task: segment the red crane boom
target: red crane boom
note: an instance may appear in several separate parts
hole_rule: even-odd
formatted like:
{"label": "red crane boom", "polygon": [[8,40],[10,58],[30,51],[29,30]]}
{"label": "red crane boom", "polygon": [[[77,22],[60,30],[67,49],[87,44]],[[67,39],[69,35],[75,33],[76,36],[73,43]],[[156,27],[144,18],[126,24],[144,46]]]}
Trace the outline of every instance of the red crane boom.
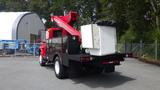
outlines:
{"label": "red crane boom", "polygon": [[81,37],[80,32],[72,26],[72,23],[76,21],[77,17],[78,16],[76,12],[70,11],[68,15],[64,16],[51,16],[51,21],[54,21],[57,25],[65,30],[70,34],[74,36],[78,36],[79,40]]}

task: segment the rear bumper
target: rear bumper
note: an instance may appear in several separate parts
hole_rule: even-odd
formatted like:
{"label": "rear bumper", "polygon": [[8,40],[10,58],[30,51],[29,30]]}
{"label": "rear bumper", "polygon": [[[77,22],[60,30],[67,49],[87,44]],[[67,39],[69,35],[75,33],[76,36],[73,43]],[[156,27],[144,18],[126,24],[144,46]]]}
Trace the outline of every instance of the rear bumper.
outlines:
{"label": "rear bumper", "polygon": [[95,57],[95,58],[96,59],[92,60],[92,64],[99,66],[112,65],[110,64],[115,65],[120,65],[120,62],[123,61],[124,61],[125,54],[115,53],[117,54],[113,54],[102,56],[92,56]]}
{"label": "rear bumper", "polygon": [[101,60],[114,61],[124,61],[125,54],[117,53],[116,54],[112,54],[103,56],[93,56],[91,57],[95,57],[96,60]]}
{"label": "rear bumper", "polygon": [[82,63],[83,64],[87,64],[91,63],[89,64],[101,65],[112,64],[116,65],[120,65],[120,62],[123,61],[124,61],[125,54],[124,54],[117,53],[108,55],[102,56],[100,56],[86,55],[85,54],[81,55],[74,55],[70,56],[70,59],[69,60],[73,61],[77,61]]}

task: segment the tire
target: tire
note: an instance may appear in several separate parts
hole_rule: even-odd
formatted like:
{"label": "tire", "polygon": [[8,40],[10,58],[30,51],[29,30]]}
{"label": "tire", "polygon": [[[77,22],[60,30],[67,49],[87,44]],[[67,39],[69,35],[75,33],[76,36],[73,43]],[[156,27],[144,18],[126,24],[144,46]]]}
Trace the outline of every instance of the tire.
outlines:
{"label": "tire", "polygon": [[106,73],[110,73],[115,71],[115,66],[113,65],[110,65],[106,66],[104,70]]}
{"label": "tire", "polygon": [[54,70],[55,74],[58,79],[64,79],[66,76],[66,69],[62,64],[59,57],[57,56],[55,59],[54,66]]}
{"label": "tire", "polygon": [[97,67],[96,69],[95,67],[95,73],[99,74],[103,72],[104,68]]}
{"label": "tire", "polygon": [[83,69],[80,63],[78,62],[76,62],[72,61],[71,63],[70,61],[69,67],[67,69],[67,77],[72,78],[76,78],[81,76],[82,74],[83,76]]}
{"label": "tire", "polygon": [[40,66],[45,66],[46,64],[46,62],[44,58],[40,55],[39,58],[39,62]]}
{"label": "tire", "polygon": [[90,66],[86,67],[85,68],[88,73],[99,74],[103,72],[104,68],[102,67]]}

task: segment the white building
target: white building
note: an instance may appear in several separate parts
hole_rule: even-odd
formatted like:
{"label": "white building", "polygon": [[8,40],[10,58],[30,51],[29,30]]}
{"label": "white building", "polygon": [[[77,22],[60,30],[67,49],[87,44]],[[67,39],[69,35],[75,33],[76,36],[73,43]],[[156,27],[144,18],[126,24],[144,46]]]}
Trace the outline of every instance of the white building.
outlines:
{"label": "white building", "polygon": [[[27,40],[28,42],[32,42],[37,40],[38,37],[41,37],[41,40],[44,36],[41,35],[42,31],[43,33],[45,29],[45,27],[43,23],[37,14],[29,12],[0,12],[0,40]],[[39,36],[40,35],[42,36]]]}

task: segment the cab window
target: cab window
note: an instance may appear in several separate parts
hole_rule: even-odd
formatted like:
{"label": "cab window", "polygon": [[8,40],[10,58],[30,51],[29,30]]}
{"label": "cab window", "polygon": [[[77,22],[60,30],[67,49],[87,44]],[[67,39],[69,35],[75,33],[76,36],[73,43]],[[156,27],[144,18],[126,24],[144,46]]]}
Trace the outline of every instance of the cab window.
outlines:
{"label": "cab window", "polygon": [[56,31],[54,31],[53,34],[52,43],[55,44],[61,44],[62,42],[62,31],[58,30]]}

